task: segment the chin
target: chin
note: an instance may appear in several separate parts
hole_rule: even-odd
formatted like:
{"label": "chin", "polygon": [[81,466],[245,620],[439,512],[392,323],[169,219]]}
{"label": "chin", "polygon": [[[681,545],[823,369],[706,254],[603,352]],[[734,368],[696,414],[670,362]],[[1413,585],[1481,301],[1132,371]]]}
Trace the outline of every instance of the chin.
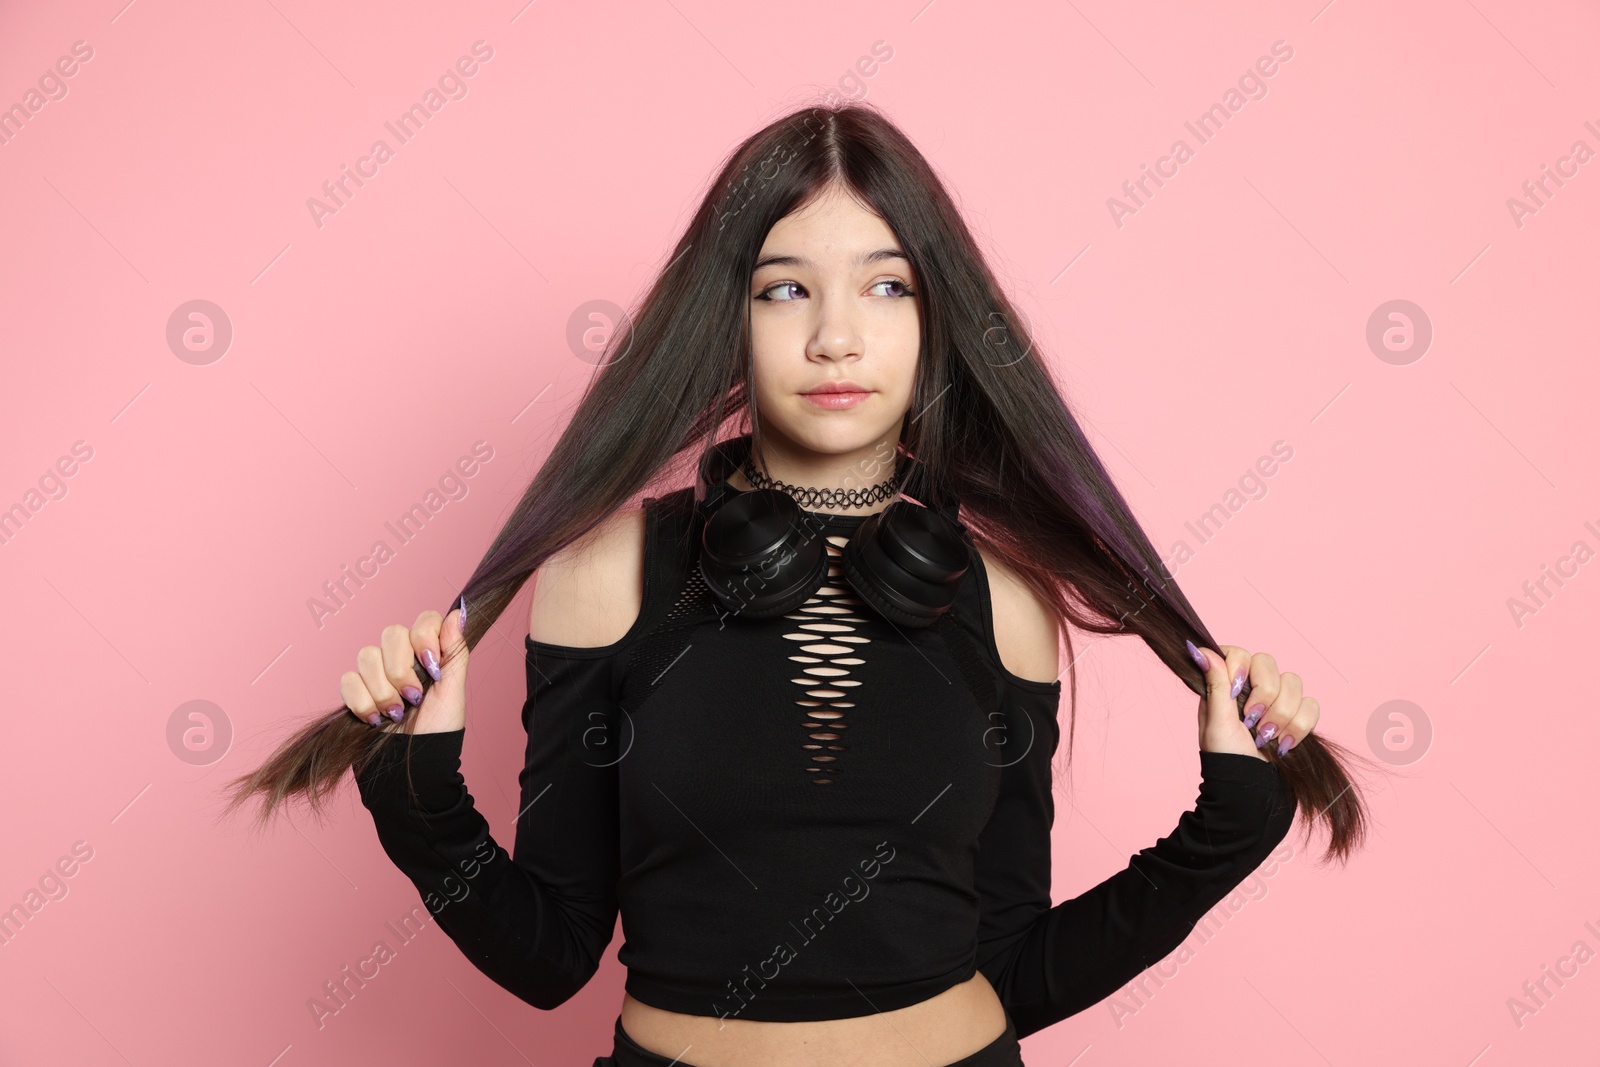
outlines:
{"label": "chin", "polygon": [[797,445],[818,453],[831,454],[845,453],[867,448],[894,431],[895,421],[884,421],[880,412],[860,410],[877,406],[870,401],[855,409],[832,411],[809,409],[809,402],[801,400],[803,407],[776,427],[784,436]]}

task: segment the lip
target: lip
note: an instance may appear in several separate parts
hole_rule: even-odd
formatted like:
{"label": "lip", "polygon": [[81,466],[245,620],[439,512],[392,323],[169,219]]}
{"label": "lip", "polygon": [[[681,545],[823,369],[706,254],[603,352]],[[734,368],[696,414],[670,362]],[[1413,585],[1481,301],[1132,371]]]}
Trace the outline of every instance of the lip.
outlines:
{"label": "lip", "polygon": [[862,403],[871,396],[873,391],[864,388],[857,383],[847,380],[835,380],[821,383],[812,389],[801,394],[813,405],[828,410],[839,410],[853,407]]}
{"label": "lip", "polygon": [[866,393],[871,391],[852,381],[845,379],[826,381],[801,395],[808,395],[838,393]]}

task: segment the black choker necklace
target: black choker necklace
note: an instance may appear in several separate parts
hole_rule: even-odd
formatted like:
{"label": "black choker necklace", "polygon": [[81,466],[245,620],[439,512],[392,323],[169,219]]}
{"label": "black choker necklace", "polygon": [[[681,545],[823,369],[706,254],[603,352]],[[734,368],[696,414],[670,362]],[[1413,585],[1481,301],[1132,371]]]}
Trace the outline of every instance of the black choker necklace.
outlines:
{"label": "black choker necklace", "polygon": [[741,471],[754,489],[776,489],[793,497],[804,507],[851,507],[868,506],[878,501],[894,497],[897,493],[898,476],[893,476],[875,486],[842,490],[829,487],[820,488],[795,486],[770,479],[763,473],[756,470],[747,457],[741,466]]}

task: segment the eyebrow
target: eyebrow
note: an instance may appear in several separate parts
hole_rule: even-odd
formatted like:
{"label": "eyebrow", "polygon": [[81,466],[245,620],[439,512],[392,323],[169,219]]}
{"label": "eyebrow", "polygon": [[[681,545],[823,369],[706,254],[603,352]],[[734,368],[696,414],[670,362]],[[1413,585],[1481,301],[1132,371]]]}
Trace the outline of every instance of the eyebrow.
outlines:
{"label": "eyebrow", "polygon": [[[813,265],[807,258],[791,255],[772,254],[759,258],[754,267],[752,273],[769,266],[785,266],[810,269]],[[906,262],[909,266],[909,260],[899,248],[882,248],[862,254],[856,261],[856,266],[865,266],[892,259],[896,259]]]}

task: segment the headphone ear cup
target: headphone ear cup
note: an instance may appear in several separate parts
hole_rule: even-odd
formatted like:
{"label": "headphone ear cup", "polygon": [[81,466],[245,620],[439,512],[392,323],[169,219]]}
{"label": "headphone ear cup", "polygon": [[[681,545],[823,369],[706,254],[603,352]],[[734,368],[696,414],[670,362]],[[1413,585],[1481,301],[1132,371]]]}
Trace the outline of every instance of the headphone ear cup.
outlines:
{"label": "headphone ear cup", "polygon": [[938,511],[904,501],[897,501],[872,516],[857,529],[842,553],[842,571],[854,590],[878,612],[895,623],[915,628],[929,627],[947,612],[954,603],[961,580],[971,565],[970,551],[960,532]]}
{"label": "headphone ear cup", "polygon": [[793,612],[820,588],[828,570],[828,555],[821,537],[805,533],[799,504],[788,494],[775,490],[740,491],[725,499],[706,520],[702,529],[699,570],[710,591],[729,609],[748,618],[768,618]]}

